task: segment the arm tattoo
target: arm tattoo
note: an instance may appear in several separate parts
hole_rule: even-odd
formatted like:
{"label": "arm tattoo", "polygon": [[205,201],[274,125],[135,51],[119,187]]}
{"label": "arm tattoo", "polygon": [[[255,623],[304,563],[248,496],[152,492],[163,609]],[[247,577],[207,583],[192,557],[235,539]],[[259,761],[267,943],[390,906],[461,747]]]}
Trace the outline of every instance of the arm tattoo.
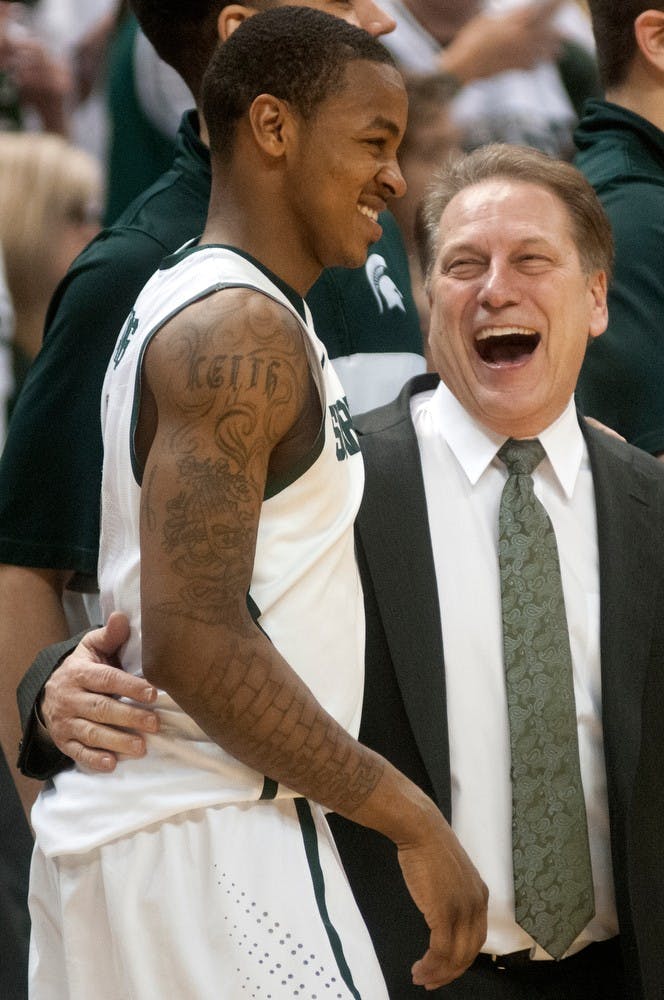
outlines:
{"label": "arm tattoo", "polygon": [[[218,723],[210,736],[244,762],[261,770],[261,762],[269,759],[273,778],[287,773],[286,783],[312,798],[324,788],[326,805],[350,814],[365,801],[379,782],[385,766],[380,758],[356,753],[356,743],[312,698],[306,686],[276,681],[272,661],[249,642],[239,639],[226,646],[223,667],[213,664],[202,676],[200,685],[191,693],[198,703],[203,704]],[[229,742],[229,733],[235,734]]]}
{"label": "arm tattoo", "polygon": [[[169,344],[168,395],[176,410],[175,426],[164,443],[176,474],[173,481],[178,492],[163,500],[162,549],[174,574],[183,582],[175,598],[161,603],[160,609],[209,624],[221,624],[237,613],[239,597],[244,603],[251,578],[256,533],[269,456],[305,400],[309,377],[301,333],[294,319],[278,311],[260,295],[250,296],[243,306],[234,306],[220,316],[217,308],[210,323],[202,323],[200,315],[178,327]],[[146,525],[150,528],[152,503],[145,503]]]}
{"label": "arm tattoo", "polygon": [[179,594],[180,602],[166,605],[162,609],[216,625],[224,621],[224,612],[230,596],[238,591],[245,573],[245,563],[234,555],[252,544],[253,534],[251,519],[243,510],[250,489],[245,477],[231,474],[229,463],[221,459],[213,463],[211,459],[200,460],[193,456],[186,456],[177,462],[182,490],[167,502],[167,515],[163,530],[163,546],[166,553],[173,556],[172,569],[184,582]]}
{"label": "arm tattoo", "polygon": [[210,626],[214,632],[201,631],[197,666],[177,675],[172,694],[216,742],[248,765],[313,798],[324,798],[325,804],[351,815],[369,796],[380,780],[384,762],[363,750],[317,703],[308,689],[247,617],[246,600],[252,573],[257,529],[270,453],[296,421],[309,395],[309,371],[300,331],[294,332],[294,319],[278,328],[273,305],[266,309],[263,296],[254,296],[244,307],[231,310],[231,320],[251,336],[219,335],[219,313],[209,328],[200,322],[180,324],[169,342],[166,363],[167,395],[171,416],[160,439],[160,451],[152,472],[158,477],[166,467],[169,487],[157,502],[153,477],[148,480],[143,522],[149,530],[157,523],[160,557],[166,563],[167,591],[149,609],[166,618],[166,635],[173,615]]}

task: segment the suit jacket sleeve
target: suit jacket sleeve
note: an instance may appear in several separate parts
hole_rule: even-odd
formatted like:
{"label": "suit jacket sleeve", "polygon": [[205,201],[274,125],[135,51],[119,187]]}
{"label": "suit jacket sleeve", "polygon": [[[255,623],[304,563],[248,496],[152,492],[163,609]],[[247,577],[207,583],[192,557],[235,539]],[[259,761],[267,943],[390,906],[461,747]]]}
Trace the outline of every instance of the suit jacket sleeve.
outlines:
{"label": "suit jacket sleeve", "polygon": [[17,764],[22,773],[28,777],[44,781],[72,765],[71,759],[62,753],[55,745],[45,742],[39,732],[39,725],[36,714],[36,707],[44,686],[53,672],[76,647],[86,631],[46,648],[39,653],[22,679],[17,690],[17,700],[21,719],[22,733]]}

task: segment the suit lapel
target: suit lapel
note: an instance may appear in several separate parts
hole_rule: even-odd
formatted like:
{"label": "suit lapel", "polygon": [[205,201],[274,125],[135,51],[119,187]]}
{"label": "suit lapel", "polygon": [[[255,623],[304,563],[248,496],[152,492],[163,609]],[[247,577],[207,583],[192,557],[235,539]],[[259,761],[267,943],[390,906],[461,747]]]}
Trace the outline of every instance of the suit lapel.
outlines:
{"label": "suit lapel", "polygon": [[603,433],[591,429],[581,421],[592,469],[596,503],[600,578],[600,644],[602,679],[602,709],[610,809],[624,810],[630,802],[641,737],[641,706],[652,631],[660,595],[649,568],[659,543],[653,536],[653,506],[657,505],[656,480],[625,460],[626,452]]}
{"label": "suit lapel", "polygon": [[416,393],[436,386],[438,380],[436,376],[421,376],[409,382],[396,402],[360,421],[361,441],[366,470],[365,494],[358,519],[358,527],[368,559],[380,613],[406,712],[421,755],[443,813],[450,816],[450,787],[444,667],[438,596],[418,446],[410,417],[410,397]]}

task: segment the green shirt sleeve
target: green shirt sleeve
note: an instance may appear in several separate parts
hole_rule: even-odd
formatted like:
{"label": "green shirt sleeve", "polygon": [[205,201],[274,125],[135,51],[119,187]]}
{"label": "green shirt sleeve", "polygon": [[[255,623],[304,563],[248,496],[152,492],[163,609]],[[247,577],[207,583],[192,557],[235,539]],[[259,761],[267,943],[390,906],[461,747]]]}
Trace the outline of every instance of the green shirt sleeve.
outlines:
{"label": "green shirt sleeve", "polygon": [[589,346],[577,389],[578,402],[584,413],[600,420],[620,433],[631,443],[652,453],[664,451],[664,265],[664,175],[660,183],[642,180],[631,181],[623,175],[611,188],[602,191],[602,200],[611,221],[616,244],[615,271],[609,294],[609,325],[607,331]]}
{"label": "green shirt sleeve", "polygon": [[101,389],[107,365],[123,322],[142,286],[164,256],[163,246],[141,232],[120,230],[107,230],[77,261],[59,288],[50,309],[44,344],[29,372],[14,409],[0,465],[0,561],[14,565],[69,570],[88,578],[90,590],[94,587],[98,552],[102,451],[100,412]]}

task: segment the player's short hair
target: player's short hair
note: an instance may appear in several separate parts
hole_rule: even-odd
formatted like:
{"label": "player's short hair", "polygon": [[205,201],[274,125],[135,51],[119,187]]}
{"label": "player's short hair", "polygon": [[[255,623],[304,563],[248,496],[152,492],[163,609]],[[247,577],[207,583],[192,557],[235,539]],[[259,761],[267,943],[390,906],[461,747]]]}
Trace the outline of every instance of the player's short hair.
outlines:
{"label": "player's short hair", "polygon": [[611,89],[624,83],[637,50],[634,22],[641,13],[649,9],[664,11],[664,4],[641,0],[589,0],[598,65],[601,83],[605,89]]}
{"label": "player's short hair", "polygon": [[224,161],[231,156],[237,123],[248,111],[255,98],[261,94],[269,94],[287,102],[305,120],[310,118],[320,103],[342,87],[347,65],[360,59],[394,66],[393,58],[385,48],[365,31],[334,16],[312,8],[284,6],[268,10],[244,21],[224,44],[219,45],[210,63],[203,82],[202,109],[209,132],[211,152]]}
{"label": "player's short hair", "polygon": [[428,283],[438,250],[441,216],[452,199],[464,189],[488,180],[499,178],[537,185],[547,189],[558,198],[568,212],[573,237],[585,275],[604,270],[610,280],[613,261],[613,238],[610,224],[596,193],[581,172],[568,162],[555,159],[536,149],[504,144],[490,144],[465,155],[454,157],[435,175],[419,209],[416,221],[416,239],[422,270]]}
{"label": "player's short hair", "polygon": [[[161,58],[178,72],[190,88],[195,99],[199,98],[203,75],[219,41],[217,25],[219,15],[231,0],[130,0],[130,4],[141,26],[142,30]],[[251,0],[251,7],[260,10],[270,5],[274,0]]]}

